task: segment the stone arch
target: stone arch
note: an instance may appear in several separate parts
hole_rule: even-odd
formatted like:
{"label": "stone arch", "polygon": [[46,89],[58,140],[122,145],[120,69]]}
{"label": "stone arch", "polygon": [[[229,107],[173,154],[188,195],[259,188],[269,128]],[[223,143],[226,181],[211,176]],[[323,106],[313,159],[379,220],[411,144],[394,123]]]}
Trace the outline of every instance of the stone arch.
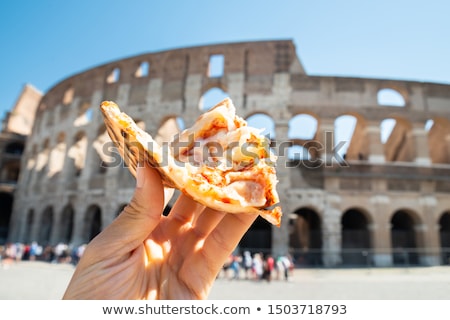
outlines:
{"label": "stone arch", "polygon": [[432,163],[450,164],[450,120],[442,117],[436,117],[431,119],[432,123],[428,128],[428,150],[430,159]]}
{"label": "stone arch", "polygon": [[363,116],[355,112],[349,112],[339,115],[334,122],[334,145],[335,151],[342,159],[349,160],[367,160],[369,152],[366,133],[367,123]]}
{"label": "stone arch", "polygon": [[106,79],[106,83],[111,84],[116,83],[120,80],[121,74],[121,70],[119,67],[115,67],[107,73]]}
{"label": "stone arch", "polygon": [[305,265],[318,266],[323,264],[322,259],[322,220],[316,210],[308,207],[303,207],[294,211],[294,213],[289,216],[290,233],[289,240],[289,246],[293,252],[294,259],[298,265]]}
{"label": "stone arch", "polygon": [[4,192],[0,192],[0,209],[1,207],[0,214],[0,244],[6,243],[8,236],[9,225],[12,212],[13,199],[13,195],[9,193]]}
{"label": "stone arch", "polygon": [[204,88],[203,92],[204,92],[201,97],[199,103],[199,110],[204,112],[210,109],[218,103],[230,96],[227,92],[227,90],[224,85],[217,85],[215,86],[208,86]]}
{"label": "stone arch", "polygon": [[371,233],[369,227],[371,223],[369,215],[364,210],[357,208],[350,208],[344,212],[341,218],[341,234],[342,262],[346,265],[367,265],[369,262],[369,255],[372,245]]}
{"label": "stone arch", "polygon": [[223,77],[223,76],[225,72],[225,56],[222,54],[211,54],[209,57],[207,72],[207,77],[212,78],[218,78]]}
{"label": "stone arch", "polygon": [[71,163],[71,164],[68,170],[73,174],[70,174],[79,177],[81,173],[85,166],[87,147],[88,142],[86,133],[83,131],[79,131],[75,136],[73,142],[68,151],[67,155]]}
{"label": "stone arch", "polygon": [[297,114],[290,119],[288,125],[288,138],[290,142],[290,145],[287,151],[288,158],[292,160],[310,160],[316,158],[318,148],[315,147],[315,139],[317,135],[318,124],[318,120],[317,116],[311,113],[306,112]]}
{"label": "stone arch", "polygon": [[35,169],[35,171],[37,174],[38,180],[45,176],[46,173],[48,168],[49,152],[49,138],[46,138],[43,143],[41,148],[38,152]]}
{"label": "stone arch", "polygon": [[106,173],[108,166],[116,164],[115,160],[108,156],[109,152],[104,152],[111,148],[115,148],[107,131],[105,124],[101,124],[98,129],[96,137],[92,143],[92,148],[94,149],[93,156],[94,158],[92,162],[92,172],[94,172],[102,174]]}
{"label": "stone arch", "polygon": [[247,116],[245,120],[247,121],[248,125],[257,129],[261,129],[263,135],[267,136],[270,140],[274,141],[276,137],[275,128],[275,121],[274,121],[272,116],[265,112],[253,112],[253,113]]}
{"label": "stone arch", "polygon": [[173,140],[176,135],[184,129],[184,121],[182,117],[175,115],[168,115],[162,119],[159,126],[156,134],[154,138],[157,143],[161,145],[165,142],[169,142]]}
{"label": "stone arch", "polygon": [[441,254],[442,264],[446,265],[450,264],[450,211],[448,211],[443,213],[440,217],[438,222],[439,228],[439,236],[440,240]]}
{"label": "stone arch", "polygon": [[35,222],[35,212],[33,208],[29,208],[27,214],[26,213],[25,227],[23,239],[24,243],[31,243],[32,240],[35,240],[31,238],[31,234],[34,222]]}
{"label": "stone arch", "polygon": [[270,252],[272,245],[272,225],[260,216],[258,217],[251,226],[240,241],[239,246],[242,249],[247,249],[253,252],[261,252],[266,253]]}
{"label": "stone arch", "polygon": [[[384,144],[384,150],[385,158],[387,162],[403,161],[409,162],[413,161],[414,157],[414,147],[412,143],[411,135],[412,129],[412,124],[407,120],[403,118],[394,116],[386,118],[380,123],[381,129],[381,139]],[[386,131],[384,130],[389,130],[389,128],[383,128],[383,125],[387,123],[388,120],[390,124],[391,131],[388,137],[384,135]]]}
{"label": "stone arch", "polygon": [[67,244],[71,241],[73,233],[74,225],[75,214],[73,206],[70,204],[68,204],[62,209],[61,214],[60,225],[58,229],[60,231],[60,235],[58,241],[59,242]]}
{"label": "stone arch", "polygon": [[53,178],[57,176],[63,169],[65,158],[66,153],[67,145],[65,140],[66,136],[64,132],[60,132],[57,137],[56,145],[51,149],[49,158],[49,162],[48,177]]}
{"label": "stone arch", "polygon": [[64,92],[62,100],[62,104],[65,106],[67,106],[71,104],[74,98],[74,96],[75,90],[72,84],[69,84],[66,88]]}
{"label": "stone arch", "polygon": [[409,100],[409,95],[407,89],[394,83],[386,83],[380,87],[377,93],[377,101],[378,105],[384,106],[395,107],[404,107],[408,104]]}
{"label": "stone arch", "polygon": [[84,216],[83,225],[83,243],[87,243],[93,239],[100,232],[102,228],[102,214],[101,209],[97,204],[92,204],[87,208]]}
{"label": "stone arch", "polygon": [[150,72],[150,63],[147,61],[141,61],[136,69],[134,73],[134,77],[139,78],[141,78],[148,77]]}
{"label": "stone arch", "polygon": [[74,126],[77,127],[83,126],[89,123],[92,119],[93,115],[93,111],[90,102],[84,101],[79,106],[78,114],[73,123]]}
{"label": "stone arch", "polygon": [[400,209],[395,211],[390,220],[391,226],[391,241],[393,258],[393,262],[395,265],[402,264],[419,264],[419,254],[417,249],[421,240],[418,232],[421,222],[418,216],[413,210],[405,209]]}
{"label": "stone arch", "polygon": [[13,182],[17,182],[19,177],[20,169],[20,162],[16,160],[11,160],[9,161],[5,161],[2,165],[0,172],[0,180],[3,181],[10,183]]}
{"label": "stone arch", "polygon": [[51,236],[53,227],[54,215],[53,207],[51,206],[47,206],[43,211],[40,219],[39,226],[38,243],[44,246],[51,245],[50,240],[51,242]]}
{"label": "stone arch", "polygon": [[5,154],[14,155],[19,155],[23,154],[24,148],[24,143],[20,142],[12,142],[10,143],[9,143],[5,146],[4,151]]}

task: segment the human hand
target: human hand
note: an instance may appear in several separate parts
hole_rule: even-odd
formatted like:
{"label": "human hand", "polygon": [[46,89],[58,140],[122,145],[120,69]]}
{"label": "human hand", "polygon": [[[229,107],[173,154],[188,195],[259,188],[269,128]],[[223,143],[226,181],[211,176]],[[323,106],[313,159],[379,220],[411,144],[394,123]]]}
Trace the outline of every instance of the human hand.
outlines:
{"label": "human hand", "polygon": [[215,280],[225,261],[235,248],[244,234],[256,218],[257,214],[228,214],[207,208],[184,195],[180,195],[167,217],[162,215],[164,204],[164,190],[160,175],[156,170],[146,165],[137,169],[137,180],[135,192],[131,202],[114,221],[89,243],[64,294],[63,299],[95,299],[99,300],[116,299],[206,299]]}

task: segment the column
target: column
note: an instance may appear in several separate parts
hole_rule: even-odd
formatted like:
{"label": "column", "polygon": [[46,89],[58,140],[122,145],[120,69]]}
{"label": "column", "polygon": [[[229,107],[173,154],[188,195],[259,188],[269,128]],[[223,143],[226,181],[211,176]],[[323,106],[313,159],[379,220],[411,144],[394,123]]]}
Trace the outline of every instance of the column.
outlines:
{"label": "column", "polygon": [[321,118],[319,122],[318,129],[318,137],[319,143],[318,150],[318,154],[320,158],[324,163],[326,165],[332,165],[335,159],[334,148],[334,119]]}
{"label": "column", "polygon": [[[276,166],[277,173],[277,177],[279,181],[277,185],[277,191],[279,195],[283,213],[283,216],[281,220],[281,226],[279,227],[272,226],[272,252],[274,256],[285,255],[288,253],[289,245],[289,208],[287,207],[288,201],[288,191],[290,190],[291,186],[289,170],[293,170],[288,168],[286,164],[287,158],[287,152],[284,152],[285,154],[278,157]],[[280,147],[280,143],[287,137],[288,129],[288,121],[278,120],[275,124],[275,133],[277,141],[276,149]],[[275,150],[275,153],[279,154],[279,150]]]}
{"label": "column", "polygon": [[375,122],[369,121],[366,128],[366,132],[368,144],[368,159],[370,163],[376,164],[385,163],[384,147],[381,141],[381,130],[379,122]]}
{"label": "column", "polygon": [[387,267],[392,266],[393,262],[392,256],[391,231],[391,224],[389,223],[380,224],[373,224],[369,226],[370,231],[373,236],[373,262],[376,267]]}
{"label": "column", "polygon": [[425,129],[423,123],[414,123],[410,134],[412,139],[415,153],[414,158],[414,162],[420,165],[431,165],[431,160],[429,156],[428,133]]}
{"label": "column", "polygon": [[323,213],[322,226],[322,240],[323,260],[324,266],[329,267],[337,266],[342,263],[341,252],[341,242],[342,244],[341,236],[341,214],[340,210],[335,207],[340,201],[340,197],[332,195],[327,195],[327,202]]}
{"label": "column", "polygon": [[439,265],[441,261],[441,252],[439,233],[440,228],[439,224],[435,219],[434,213],[438,202],[436,198],[430,195],[431,196],[424,196],[418,200],[422,207],[423,217],[423,223],[415,227],[415,231],[417,236],[417,244],[419,249],[423,247],[423,252],[419,252],[420,262],[421,264],[429,266]]}
{"label": "column", "polygon": [[376,195],[369,199],[374,208],[374,221],[369,227],[372,236],[373,258],[373,262],[376,267],[387,267],[392,266],[393,262],[392,255],[391,230],[391,224],[388,216],[390,201],[389,197],[384,195]]}

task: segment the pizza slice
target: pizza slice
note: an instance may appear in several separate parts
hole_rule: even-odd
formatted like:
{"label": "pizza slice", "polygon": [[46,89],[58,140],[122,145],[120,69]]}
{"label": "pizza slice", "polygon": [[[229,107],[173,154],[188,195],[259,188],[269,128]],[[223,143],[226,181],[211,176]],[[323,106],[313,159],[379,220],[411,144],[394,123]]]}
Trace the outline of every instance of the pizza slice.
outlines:
{"label": "pizza slice", "polygon": [[276,157],[270,150],[270,141],[257,129],[248,126],[245,120],[236,115],[236,111],[231,99],[227,98],[199,117],[192,127],[181,132],[168,143],[158,144],[149,134],[138,127],[134,121],[113,102],[105,100],[100,106],[110,136],[132,174],[136,176],[136,167],[145,160],[159,171],[166,187],[178,189],[204,205],[217,210],[236,214],[257,213],[274,225],[280,226],[282,213],[276,188],[277,181],[275,165]]}

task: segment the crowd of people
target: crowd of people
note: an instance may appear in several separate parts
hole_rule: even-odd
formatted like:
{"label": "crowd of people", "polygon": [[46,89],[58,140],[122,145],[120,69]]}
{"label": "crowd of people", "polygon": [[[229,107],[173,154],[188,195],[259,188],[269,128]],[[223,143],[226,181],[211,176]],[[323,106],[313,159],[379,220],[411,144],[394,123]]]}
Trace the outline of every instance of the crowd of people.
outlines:
{"label": "crowd of people", "polygon": [[43,246],[34,241],[30,243],[6,243],[4,246],[0,245],[0,262],[3,266],[7,266],[12,263],[22,261],[43,261],[53,263],[69,263],[76,265],[83,254],[86,245],[84,244],[77,246],[70,246],[64,243],[59,243],[54,246],[47,245]]}
{"label": "crowd of people", "polygon": [[264,280],[268,282],[272,280],[279,280],[283,279],[287,281],[292,276],[294,268],[294,263],[290,255],[280,256],[275,258],[270,254],[265,254],[258,252],[253,253],[253,254],[246,250],[242,254],[234,254],[230,255],[228,260],[224,265],[221,274],[218,276],[232,280],[244,279],[257,280],[259,281]]}
{"label": "crowd of people", "polygon": [[[223,265],[222,272],[217,276],[232,280],[246,279],[255,280],[263,280],[267,281],[283,279],[287,281],[293,274],[294,264],[290,255],[274,257],[270,254],[265,254],[258,252],[252,254],[247,250],[240,254],[234,254],[230,255],[228,261]],[[0,247],[0,265],[7,266],[12,263],[22,261],[42,261],[52,263],[69,263],[76,265],[84,252],[86,244],[78,246],[70,246],[64,243],[59,243],[54,246],[41,246],[35,241],[29,244],[17,243],[7,243]]]}

